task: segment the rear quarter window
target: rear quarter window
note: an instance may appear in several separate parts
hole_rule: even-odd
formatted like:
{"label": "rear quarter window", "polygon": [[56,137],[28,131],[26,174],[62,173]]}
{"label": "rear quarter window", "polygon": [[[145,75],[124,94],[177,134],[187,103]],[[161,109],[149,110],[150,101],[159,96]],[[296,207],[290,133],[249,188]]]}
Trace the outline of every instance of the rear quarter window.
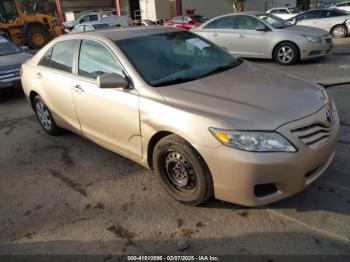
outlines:
{"label": "rear quarter window", "polygon": [[39,63],[39,65],[58,70],[69,73],[72,73],[73,61],[74,52],[76,41],[77,40],[66,40],[68,41],[63,41],[58,43],[48,50]]}

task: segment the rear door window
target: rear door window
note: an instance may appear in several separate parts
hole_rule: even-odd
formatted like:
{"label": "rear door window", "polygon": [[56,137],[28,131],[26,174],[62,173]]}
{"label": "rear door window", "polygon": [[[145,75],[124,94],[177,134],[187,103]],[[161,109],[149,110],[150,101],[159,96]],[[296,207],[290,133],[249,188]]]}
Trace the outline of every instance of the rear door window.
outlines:
{"label": "rear door window", "polygon": [[238,29],[238,17],[230,16],[226,16],[228,17],[224,17],[217,19],[205,26],[206,29]]}
{"label": "rear door window", "polygon": [[72,73],[73,61],[74,51],[76,43],[76,40],[67,40],[58,43],[46,53],[42,59],[39,63],[39,65],[40,65],[65,72],[70,73]]}

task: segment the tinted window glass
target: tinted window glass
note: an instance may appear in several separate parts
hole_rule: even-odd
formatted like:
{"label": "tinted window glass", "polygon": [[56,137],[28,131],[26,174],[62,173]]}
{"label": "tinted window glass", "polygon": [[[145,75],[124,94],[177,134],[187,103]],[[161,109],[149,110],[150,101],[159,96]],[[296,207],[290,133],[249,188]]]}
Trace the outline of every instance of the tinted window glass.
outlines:
{"label": "tinted window glass", "polygon": [[39,63],[39,65],[45,66],[49,67],[51,64],[51,60],[52,50],[54,49],[50,48],[45,55],[44,55]]}
{"label": "tinted window glass", "polygon": [[97,77],[106,73],[117,73],[122,75],[122,68],[118,61],[114,58],[112,53],[103,45],[97,42],[88,40],[84,40],[81,45],[79,60],[79,70],[78,72],[80,76],[86,77],[94,79],[97,79]]}
{"label": "tinted window glass", "polygon": [[260,22],[255,18],[248,16],[239,16],[239,29],[248,30],[256,30],[256,28],[259,24]]}
{"label": "tinted window glass", "polygon": [[330,12],[330,16],[334,17],[337,16],[343,16],[350,15],[350,13],[346,11],[342,10],[338,10],[334,9],[335,10],[328,11]]}
{"label": "tinted window glass", "polygon": [[76,42],[73,40],[69,40],[67,41],[63,41],[56,44],[52,49],[51,55],[50,56],[50,51],[45,55],[40,63],[40,65],[42,65],[55,69],[70,73],[72,72],[73,59],[75,44]]}
{"label": "tinted window glass", "polygon": [[93,27],[93,28],[97,30],[98,29],[108,28],[111,27],[109,24],[96,24],[91,26]]}
{"label": "tinted window glass", "polygon": [[78,25],[80,26],[76,26],[76,27],[72,29],[72,32],[76,33],[77,32],[83,32],[84,30],[84,25]]}
{"label": "tinted window glass", "polygon": [[315,19],[319,18],[321,16],[321,12],[319,11],[309,11],[311,12],[307,12],[301,15],[298,19],[302,20]]}
{"label": "tinted window glass", "polygon": [[202,16],[198,15],[194,15],[193,17],[192,15],[192,19],[194,22],[198,22],[203,23],[209,20],[207,19],[209,18]]}
{"label": "tinted window glass", "polygon": [[268,14],[260,14],[262,15],[257,15],[257,17],[272,27],[276,29],[277,29],[285,28],[290,26],[292,25],[288,22],[274,15]]}
{"label": "tinted window glass", "polygon": [[289,12],[288,11],[284,9],[280,9],[279,14],[289,14]]}
{"label": "tinted window glass", "polygon": [[90,15],[89,20],[90,21],[98,21],[98,15]]}
{"label": "tinted window glass", "polygon": [[95,29],[90,25],[85,25],[85,31],[92,31]]}
{"label": "tinted window glass", "polygon": [[278,14],[279,12],[279,10],[277,9],[273,10],[269,13]]}
{"label": "tinted window glass", "polygon": [[205,28],[212,29],[237,29],[238,27],[238,18],[233,16],[229,16],[221,18],[215,20],[206,26]]}
{"label": "tinted window glass", "polygon": [[203,38],[188,32],[180,31],[182,32],[176,32],[138,37],[117,41],[116,43],[146,82],[152,86],[163,86],[187,82],[202,78],[208,75],[224,71],[236,66],[240,63],[227,52]]}

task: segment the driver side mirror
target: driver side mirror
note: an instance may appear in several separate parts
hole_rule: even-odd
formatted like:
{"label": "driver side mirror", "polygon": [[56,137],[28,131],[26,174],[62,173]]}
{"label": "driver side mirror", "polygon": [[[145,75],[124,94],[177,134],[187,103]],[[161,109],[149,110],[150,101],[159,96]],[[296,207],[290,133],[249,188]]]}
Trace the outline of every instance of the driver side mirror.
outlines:
{"label": "driver side mirror", "polygon": [[265,32],[269,30],[268,29],[267,26],[263,24],[259,24],[256,28],[256,32],[257,31]]}
{"label": "driver side mirror", "polygon": [[105,89],[112,88],[119,88],[126,89],[129,87],[129,83],[128,82],[124,77],[119,74],[115,73],[107,73],[109,74],[104,74],[100,76],[98,76],[97,80],[99,88]]}
{"label": "driver side mirror", "polygon": [[292,26],[293,25],[296,25],[298,21],[298,19],[297,18],[293,18],[291,21]]}

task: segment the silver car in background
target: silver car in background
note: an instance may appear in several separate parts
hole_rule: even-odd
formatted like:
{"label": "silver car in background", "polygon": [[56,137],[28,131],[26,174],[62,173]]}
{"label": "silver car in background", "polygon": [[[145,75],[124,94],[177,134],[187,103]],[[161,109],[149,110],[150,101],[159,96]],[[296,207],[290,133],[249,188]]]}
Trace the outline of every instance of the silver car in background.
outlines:
{"label": "silver car in background", "polygon": [[32,55],[25,52],[23,50],[12,43],[5,38],[0,36],[0,89],[11,88],[13,87],[18,89],[21,85],[20,80],[20,70],[21,66],[24,62],[32,57]]}
{"label": "silver car in background", "polygon": [[77,33],[89,31],[93,31],[101,29],[111,28],[112,26],[106,23],[96,22],[86,22],[88,23],[83,23],[76,26],[68,33]]}
{"label": "silver car in background", "polygon": [[254,12],[244,12],[237,14],[231,14],[222,16],[215,18],[192,30],[195,33],[213,42],[227,50],[232,54],[240,57],[249,58],[256,58],[273,59],[280,64],[285,65],[291,65],[299,62],[297,61],[326,56],[332,50],[333,46],[332,38],[329,33],[323,30],[315,28],[303,26],[295,26],[288,22],[271,14]]}
{"label": "silver car in background", "polygon": [[349,34],[350,30],[350,12],[343,10],[333,8],[329,9],[317,9],[304,12],[289,20],[287,20],[296,25],[300,25],[316,27],[325,30],[331,34],[335,38],[344,38]]}

